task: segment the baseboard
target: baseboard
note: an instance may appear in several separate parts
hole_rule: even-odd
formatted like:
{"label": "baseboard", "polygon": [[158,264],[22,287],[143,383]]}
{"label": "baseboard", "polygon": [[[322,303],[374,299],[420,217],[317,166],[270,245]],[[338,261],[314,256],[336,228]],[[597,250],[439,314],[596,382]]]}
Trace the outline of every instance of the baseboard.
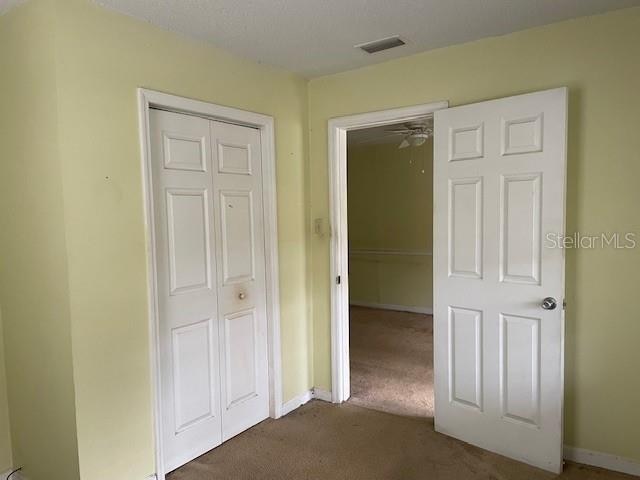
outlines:
{"label": "baseboard", "polygon": [[305,404],[313,398],[313,390],[309,390],[300,394],[288,401],[283,404],[282,409],[282,416],[284,416],[300,407]]}
{"label": "baseboard", "polygon": [[[28,480],[28,479],[21,471],[17,471],[11,476],[10,480]],[[11,469],[5,472],[1,473],[0,474],[0,480],[6,480],[10,474],[15,470]]]}
{"label": "baseboard", "polygon": [[[28,478],[20,471],[17,472],[11,476],[10,480],[28,480]],[[7,480],[8,475],[14,470],[8,470],[8,471],[1,473],[0,474],[0,480]],[[144,480],[157,480],[157,476],[154,474],[149,476]]]}
{"label": "baseboard", "polygon": [[315,388],[315,387],[310,390],[304,392],[296,396],[283,404],[282,409],[282,416],[285,416],[311,400],[316,399],[328,402],[332,402],[332,393],[322,389]]}
{"label": "baseboard", "polygon": [[614,455],[565,445],[564,448],[564,458],[569,461],[603,468],[636,476],[640,476],[640,462]]}
{"label": "baseboard", "polygon": [[327,402],[332,402],[332,393],[329,391],[321,389],[315,387],[312,389],[313,393],[313,398],[316,399]]}
{"label": "baseboard", "polygon": [[355,306],[371,308],[388,310],[408,312],[415,313],[428,314],[430,315],[434,313],[432,307],[407,306],[403,305],[387,304],[381,304],[375,303],[354,301],[350,301],[350,306]]}
{"label": "baseboard", "polygon": [[[17,471],[11,476],[10,480],[28,480],[28,479],[21,471]],[[0,480],[6,480],[10,474],[15,470],[11,469],[7,471],[0,474]]]}

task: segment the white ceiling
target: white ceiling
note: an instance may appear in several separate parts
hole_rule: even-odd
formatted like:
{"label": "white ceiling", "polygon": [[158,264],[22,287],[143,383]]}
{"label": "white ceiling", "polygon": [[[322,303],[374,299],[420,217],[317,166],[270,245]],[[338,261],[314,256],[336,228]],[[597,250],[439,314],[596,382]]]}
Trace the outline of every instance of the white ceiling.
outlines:
{"label": "white ceiling", "polygon": [[16,6],[22,3],[27,0],[0,0],[0,15],[6,13],[11,9]]}
{"label": "white ceiling", "polygon": [[[540,25],[640,4],[640,0],[188,0],[94,0],[99,4],[186,35],[208,41],[224,49],[256,61],[277,66],[310,77],[333,73],[445,46],[512,32]],[[397,34],[408,44],[391,50],[370,55],[352,46]]]}

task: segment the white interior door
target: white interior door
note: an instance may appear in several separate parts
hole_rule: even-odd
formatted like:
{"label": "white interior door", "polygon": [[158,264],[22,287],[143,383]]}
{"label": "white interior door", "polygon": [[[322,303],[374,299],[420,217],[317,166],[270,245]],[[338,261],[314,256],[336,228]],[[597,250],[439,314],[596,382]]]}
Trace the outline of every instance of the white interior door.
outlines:
{"label": "white interior door", "polygon": [[[435,111],[434,168],[434,272],[435,422],[436,430],[484,448],[554,472],[562,469],[564,300],[564,255],[562,250],[544,247],[546,235],[564,234],[567,114],[567,91],[557,89]],[[545,297],[555,298],[555,309],[550,300],[543,306]]]}
{"label": "white interior door", "polygon": [[268,417],[269,412],[267,331],[264,248],[261,155],[259,130],[218,122],[211,122],[213,153],[216,172],[214,176],[215,220],[219,248],[215,249],[219,266],[217,280],[219,302],[221,367],[221,390],[223,421],[222,428],[223,441],[243,431]]}
{"label": "white interior door", "polygon": [[161,414],[164,466],[168,472],[215,447],[223,441],[269,416],[268,371],[260,145],[258,130],[215,122],[202,118],[152,109],[150,113],[150,134],[155,225],[158,311],[159,315]]}

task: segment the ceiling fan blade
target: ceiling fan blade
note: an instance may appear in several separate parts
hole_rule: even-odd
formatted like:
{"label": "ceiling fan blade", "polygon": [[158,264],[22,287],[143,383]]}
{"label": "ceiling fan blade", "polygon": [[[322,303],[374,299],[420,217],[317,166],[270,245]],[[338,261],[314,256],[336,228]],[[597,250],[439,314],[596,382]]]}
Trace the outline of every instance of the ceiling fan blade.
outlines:
{"label": "ceiling fan blade", "polygon": [[406,148],[410,146],[410,142],[406,139],[408,138],[404,138],[400,144],[399,144],[398,148],[401,149],[402,149]]}
{"label": "ceiling fan blade", "polygon": [[379,135],[371,138],[352,142],[353,145],[363,145],[376,142],[390,137],[395,137],[399,135],[400,134],[394,133],[390,134],[384,135]]}
{"label": "ceiling fan blade", "polygon": [[401,128],[403,129],[388,129],[384,131],[388,132],[403,133],[409,134],[413,131],[405,128]]}

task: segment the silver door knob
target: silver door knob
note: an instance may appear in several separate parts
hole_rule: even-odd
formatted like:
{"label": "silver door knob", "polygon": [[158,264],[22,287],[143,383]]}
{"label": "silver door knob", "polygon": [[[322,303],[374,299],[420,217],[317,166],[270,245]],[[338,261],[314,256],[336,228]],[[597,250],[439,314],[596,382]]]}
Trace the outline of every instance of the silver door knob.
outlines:
{"label": "silver door knob", "polygon": [[557,306],[557,302],[555,298],[551,297],[547,297],[542,300],[542,301],[541,305],[543,309],[548,310],[554,310]]}
{"label": "silver door knob", "polygon": [[241,301],[242,300],[246,298],[246,294],[244,292],[240,292],[238,295],[238,297]]}

